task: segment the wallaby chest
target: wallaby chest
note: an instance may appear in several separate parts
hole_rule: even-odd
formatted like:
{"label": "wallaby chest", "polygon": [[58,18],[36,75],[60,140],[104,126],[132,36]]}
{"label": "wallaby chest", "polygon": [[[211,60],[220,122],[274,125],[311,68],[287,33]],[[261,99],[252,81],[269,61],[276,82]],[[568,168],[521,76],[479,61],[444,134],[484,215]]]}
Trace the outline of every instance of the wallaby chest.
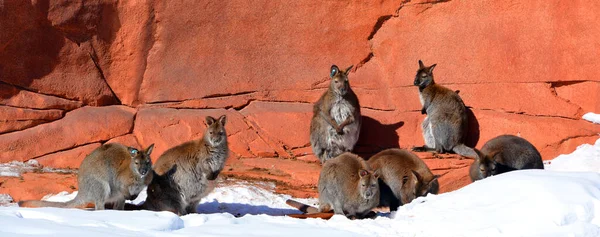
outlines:
{"label": "wallaby chest", "polygon": [[346,119],[352,115],[353,115],[355,109],[353,105],[348,101],[342,98],[339,99],[335,100],[334,100],[331,107],[330,111],[329,111],[332,118],[339,124],[346,120]]}

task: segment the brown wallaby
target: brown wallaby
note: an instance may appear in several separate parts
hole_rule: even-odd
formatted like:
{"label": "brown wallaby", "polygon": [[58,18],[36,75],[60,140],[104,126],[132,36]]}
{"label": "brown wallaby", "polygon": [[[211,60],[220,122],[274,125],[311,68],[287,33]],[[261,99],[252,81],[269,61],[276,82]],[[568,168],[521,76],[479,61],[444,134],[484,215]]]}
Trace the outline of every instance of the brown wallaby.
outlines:
{"label": "brown wallaby", "polygon": [[389,206],[391,211],[396,211],[400,205],[409,203],[416,198],[420,196],[424,196],[428,193],[438,194],[439,184],[435,175],[430,170],[426,164],[418,157],[414,154],[405,150],[397,149],[387,149],[376,154],[370,158],[367,162],[372,169],[378,170],[380,177],[380,206]]}
{"label": "brown wallaby", "polygon": [[337,65],[332,65],[330,74],[331,78],[329,89],[325,92],[315,104],[313,108],[313,115],[310,127],[310,140],[313,152],[319,158],[322,163],[344,152],[351,151],[358,140],[362,118],[360,112],[360,107],[358,99],[349,84],[348,75],[352,66],[341,72]]}
{"label": "brown wallaby", "polygon": [[492,139],[485,143],[480,152],[478,150],[478,156],[470,167],[470,176],[473,182],[491,176],[515,170],[526,169],[544,169],[542,158],[538,150],[530,143],[525,139],[512,135],[502,135]]}
{"label": "brown wallaby", "polygon": [[65,203],[33,200],[19,202],[19,206],[24,207],[42,207],[83,208],[90,203],[94,203],[96,210],[103,210],[106,203],[113,203],[113,209],[123,210],[126,200],[134,199],[150,182],[152,178],[152,165],[150,157],[154,144],[150,145],[146,150],[142,151],[116,143],[109,143],[101,146],[96,149],[84,159],[80,166],[78,173],[78,179],[79,191],[74,199]]}
{"label": "brown wallaby", "polygon": [[[161,155],[154,166],[154,171],[159,175],[163,175],[172,176],[173,185],[176,185],[175,190],[179,190],[179,194],[183,197],[182,207],[178,208],[180,215],[196,212],[196,207],[201,198],[208,194],[213,182],[222,170],[229,153],[227,141],[227,135],[225,130],[226,116],[222,115],[218,120],[210,116],[206,116],[206,122],[207,128],[204,134],[203,138],[186,142],[177,146],[170,148]],[[175,165],[178,165],[173,174],[166,173]]]}
{"label": "brown wallaby", "polygon": [[433,70],[437,64],[426,67],[419,59],[419,67],[414,81],[414,85],[419,87],[420,96],[420,100],[423,106],[421,110],[421,114],[428,114],[422,124],[423,135],[425,142],[425,146],[413,148],[414,151],[421,151],[434,150],[439,153],[444,153],[448,151],[452,151],[463,156],[474,158],[478,156],[473,149],[468,147],[464,143],[468,128],[468,118],[466,108],[461,98],[456,92],[435,83],[433,75]]}
{"label": "brown wallaby", "polygon": [[318,183],[319,199],[319,212],[329,212],[332,208],[334,213],[346,216],[351,219],[356,218],[365,218],[372,214],[371,209],[375,208],[379,202],[379,196],[378,175],[377,170],[373,172],[365,161],[360,157],[352,153],[346,152],[326,162],[321,171]]}

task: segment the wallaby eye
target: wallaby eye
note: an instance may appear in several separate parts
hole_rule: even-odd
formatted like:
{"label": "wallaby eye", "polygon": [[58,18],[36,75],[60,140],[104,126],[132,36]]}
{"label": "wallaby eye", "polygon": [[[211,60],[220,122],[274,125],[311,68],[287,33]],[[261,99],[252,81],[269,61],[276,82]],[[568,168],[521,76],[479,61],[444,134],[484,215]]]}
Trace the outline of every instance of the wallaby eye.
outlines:
{"label": "wallaby eye", "polygon": [[337,80],[333,81],[336,83],[339,83],[339,81]]}
{"label": "wallaby eye", "polygon": [[213,132],[212,131],[208,132],[212,135],[213,135]]}

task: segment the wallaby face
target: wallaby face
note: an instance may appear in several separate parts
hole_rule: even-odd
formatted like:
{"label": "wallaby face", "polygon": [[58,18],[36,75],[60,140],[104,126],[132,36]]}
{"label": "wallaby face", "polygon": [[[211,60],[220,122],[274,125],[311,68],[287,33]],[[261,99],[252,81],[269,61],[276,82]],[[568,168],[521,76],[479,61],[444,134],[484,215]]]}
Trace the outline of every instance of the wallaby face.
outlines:
{"label": "wallaby face", "polygon": [[348,67],[345,71],[340,71],[340,70],[336,65],[332,65],[331,67],[330,76],[332,80],[331,79],[330,86],[330,90],[334,92],[334,93],[338,95],[343,96],[347,93],[350,87],[348,79],[348,75],[350,71],[350,70],[353,66]]}
{"label": "wallaby face", "polygon": [[378,180],[379,176],[377,172],[370,172],[366,170],[360,170],[359,172],[360,180],[359,185],[360,183],[359,189],[360,195],[365,199],[370,199],[377,193],[379,189],[378,184]]}
{"label": "wallaby face", "polygon": [[151,144],[146,150],[142,151],[138,151],[137,149],[130,147],[128,147],[128,151],[131,156],[131,162],[130,167],[133,172],[137,175],[141,177],[146,175],[152,169],[152,165],[150,155],[152,152],[154,145],[155,144]]}
{"label": "wallaby face", "polygon": [[219,145],[226,141],[227,137],[224,126],[225,126],[226,120],[226,115],[221,115],[218,120],[210,116],[206,116],[206,121],[207,129],[205,133],[205,141],[207,141],[210,145],[214,147]]}
{"label": "wallaby face", "polygon": [[177,214],[182,214],[180,208],[181,210],[182,204],[181,196],[176,184],[173,179],[173,175],[174,175],[177,169],[177,165],[175,165],[168,171],[162,175],[154,174],[152,181],[147,188],[147,196],[146,200],[143,205],[144,209],[156,211],[170,211]]}
{"label": "wallaby face", "polygon": [[427,181],[417,172],[413,170],[411,170],[413,174],[414,184],[415,182],[414,194],[414,198],[422,196],[426,196],[428,193],[433,192],[437,193],[437,190],[435,190],[434,183],[435,185],[438,177],[439,176],[434,176],[432,180]]}
{"label": "wallaby face", "polygon": [[423,62],[419,59],[419,68],[417,71],[414,82],[414,85],[417,86],[422,89],[432,84],[434,84],[433,73],[432,74],[434,67],[435,69],[436,64],[434,64],[428,67],[424,66]]}

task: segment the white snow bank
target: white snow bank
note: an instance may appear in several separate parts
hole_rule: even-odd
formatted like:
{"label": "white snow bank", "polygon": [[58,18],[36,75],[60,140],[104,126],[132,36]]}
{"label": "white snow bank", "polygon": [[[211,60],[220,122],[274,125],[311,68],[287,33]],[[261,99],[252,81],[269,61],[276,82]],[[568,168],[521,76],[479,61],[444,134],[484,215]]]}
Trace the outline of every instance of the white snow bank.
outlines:
{"label": "white snow bank", "polygon": [[39,164],[37,160],[30,160],[26,162],[13,161],[8,163],[0,163],[0,176],[16,177],[20,177],[22,172],[32,172],[36,171],[45,172],[49,172],[72,173],[76,173],[76,171],[72,170],[60,169],[56,169],[43,167]]}
{"label": "white snow bank", "polygon": [[[27,235],[81,235],[92,236],[125,235],[153,236],[157,235],[196,236],[322,236],[341,234],[345,236],[408,236],[566,236],[596,236],[600,234],[600,174],[596,173],[546,171],[542,170],[526,170],[507,173],[476,182],[454,192],[420,198],[400,208],[392,217],[378,217],[373,220],[349,220],[342,216],[335,216],[329,221],[317,219],[303,220],[280,216],[248,215],[238,218],[229,213],[207,214],[192,214],[180,217],[168,212],[130,211],[87,211],[72,209],[45,208],[31,209],[11,207],[0,207],[0,236]],[[219,210],[232,213],[265,213],[274,214],[296,211],[283,203],[287,196],[272,193],[272,191],[245,183],[216,189],[200,206],[199,210]],[[237,203],[232,205],[224,203]]]}
{"label": "white snow bank", "polygon": [[579,145],[573,153],[569,154],[560,155],[554,159],[549,161],[545,161],[545,169],[549,170],[560,171],[581,171],[600,172],[600,139],[598,139],[594,145],[588,144]]}
{"label": "white snow bank", "polygon": [[582,116],[582,118],[593,123],[600,124],[600,114],[596,114],[591,112],[588,112]]}

